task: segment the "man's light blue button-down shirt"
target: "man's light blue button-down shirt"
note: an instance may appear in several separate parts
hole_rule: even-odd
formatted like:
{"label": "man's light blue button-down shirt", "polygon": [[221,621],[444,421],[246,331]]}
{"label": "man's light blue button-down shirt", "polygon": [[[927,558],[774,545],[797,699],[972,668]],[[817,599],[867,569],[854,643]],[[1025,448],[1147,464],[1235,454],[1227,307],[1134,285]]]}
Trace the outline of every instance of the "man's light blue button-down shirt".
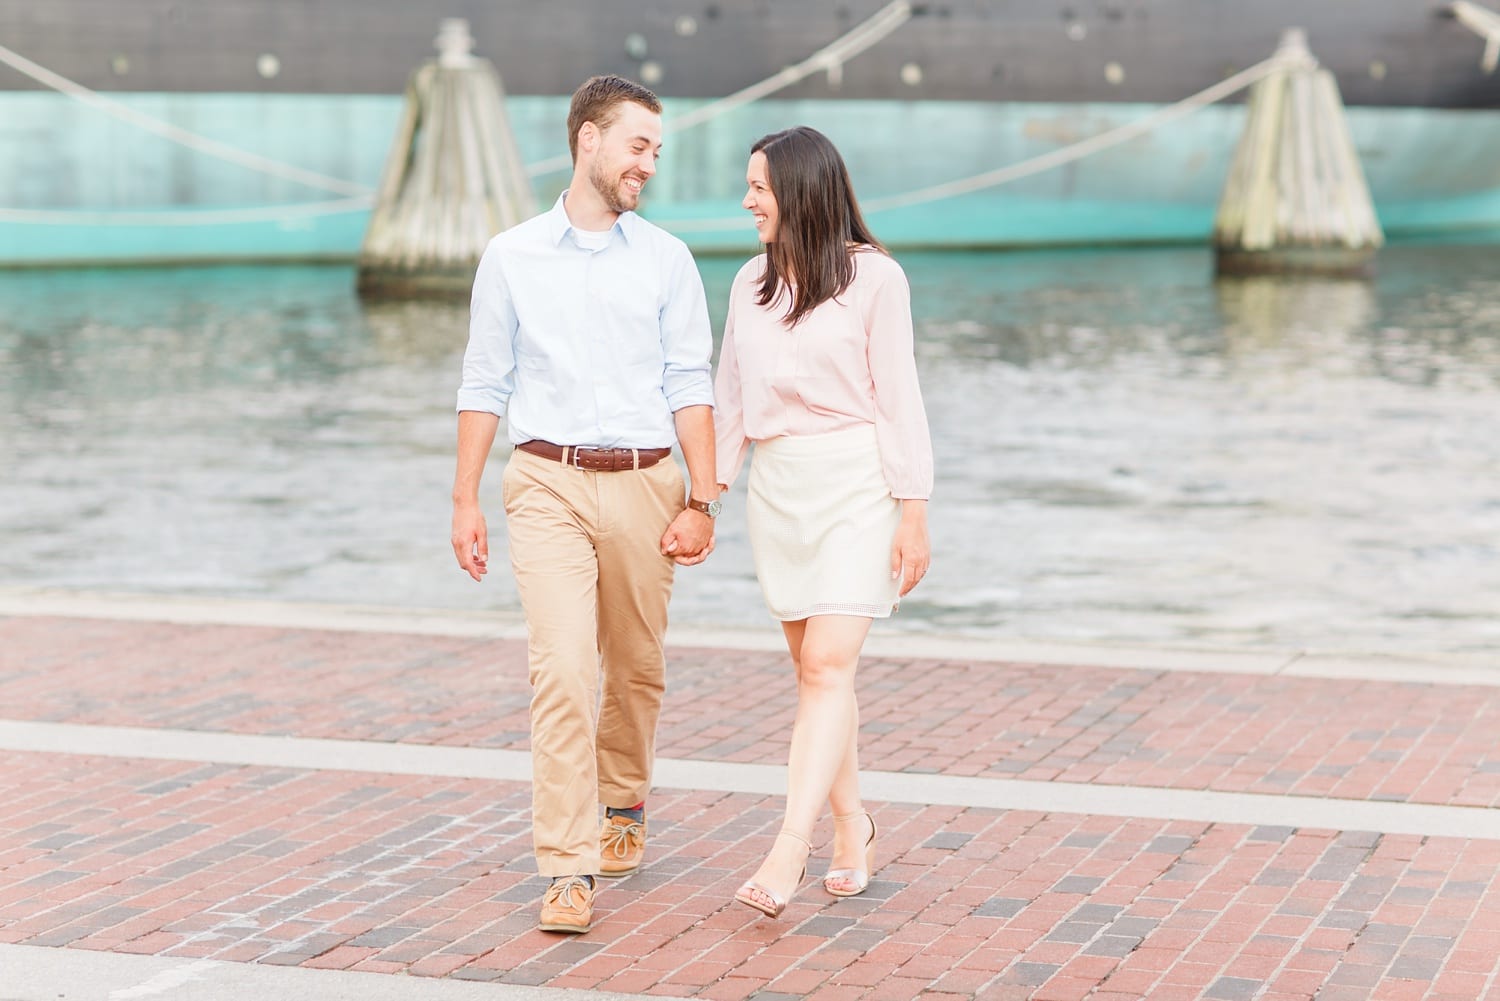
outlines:
{"label": "man's light blue button-down shirt", "polygon": [[686,244],[630,211],[621,215],[609,232],[607,246],[593,251],[579,244],[560,197],[552,209],[493,237],[483,254],[473,288],[469,339],[456,409],[490,412],[506,418],[511,443],[540,439],[561,445],[644,448],[671,446],[676,440],[673,412],[688,406],[713,404],[710,364],[712,338],[702,281]]}

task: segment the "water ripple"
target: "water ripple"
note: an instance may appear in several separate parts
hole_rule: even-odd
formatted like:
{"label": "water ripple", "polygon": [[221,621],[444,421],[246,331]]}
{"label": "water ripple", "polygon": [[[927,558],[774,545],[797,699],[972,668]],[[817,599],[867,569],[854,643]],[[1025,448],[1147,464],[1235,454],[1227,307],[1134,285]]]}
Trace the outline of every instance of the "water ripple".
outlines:
{"label": "water ripple", "polygon": [[[1212,277],[1210,256],[1195,250],[902,255],[913,288],[919,355],[937,454],[933,573],[885,628],[1104,641],[1236,643],[1387,650],[1500,650],[1500,434],[1500,254],[1467,248],[1391,247],[1374,282]],[[456,386],[468,312],[465,303],[361,304],[345,267],[269,267],[0,273],[0,583],[461,608],[518,608],[503,556],[482,587],[457,571],[447,544]],[[731,495],[713,560],[681,574],[672,612],[677,621],[769,625],[749,564],[742,482]],[[702,261],[716,322],[738,261]],[[504,554],[494,464],[486,481],[495,553]]]}

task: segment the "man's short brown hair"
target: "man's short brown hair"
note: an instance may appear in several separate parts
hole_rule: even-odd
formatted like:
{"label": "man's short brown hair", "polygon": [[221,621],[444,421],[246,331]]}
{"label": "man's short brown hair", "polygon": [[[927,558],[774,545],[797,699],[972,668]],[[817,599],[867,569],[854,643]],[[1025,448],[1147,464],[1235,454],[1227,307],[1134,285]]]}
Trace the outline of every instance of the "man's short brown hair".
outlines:
{"label": "man's short brown hair", "polygon": [[616,75],[598,75],[586,80],[573,94],[567,121],[569,146],[572,159],[576,163],[578,133],[584,123],[591,121],[602,131],[610,126],[617,116],[619,105],[626,102],[634,102],[657,114],[662,112],[661,102],[653,92],[637,83]]}

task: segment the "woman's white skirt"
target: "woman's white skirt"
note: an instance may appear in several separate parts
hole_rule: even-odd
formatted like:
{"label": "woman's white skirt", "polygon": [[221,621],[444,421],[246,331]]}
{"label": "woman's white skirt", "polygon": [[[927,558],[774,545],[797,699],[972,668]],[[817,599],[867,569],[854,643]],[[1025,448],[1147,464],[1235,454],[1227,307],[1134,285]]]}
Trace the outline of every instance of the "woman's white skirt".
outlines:
{"label": "woman's white skirt", "polygon": [[897,602],[900,581],[891,579],[891,548],[901,514],[901,503],[892,497],[885,479],[874,426],[867,424],[824,434],[781,437],[755,442],[748,488],[747,521],[756,573],[772,616],[783,621],[801,620],[816,615],[828,614],[888,618]]}

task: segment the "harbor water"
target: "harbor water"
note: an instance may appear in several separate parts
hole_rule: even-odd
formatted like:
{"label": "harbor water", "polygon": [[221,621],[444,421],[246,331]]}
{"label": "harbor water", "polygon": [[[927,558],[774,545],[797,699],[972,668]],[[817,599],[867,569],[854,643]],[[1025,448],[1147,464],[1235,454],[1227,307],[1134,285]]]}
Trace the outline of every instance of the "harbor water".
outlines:
{"label": "harbor water", "polygon": [[[1382,251],[1375,280],[1214,279],[1210,253],[1195,249],[901,255],[913,288],[920,368],[934,435],[938,480],[932,507],[933,572],[882,630],[1108,642],[1294,647],[1399,653],[1500,651],[1500,250],[1495,247],[1394,246]],[[519,609],[506,566],[498,488],[501,445],[486,477],[494,569],[480,586],[458,571],[448,544],[455,391],[468,318],[465,304],[360,302],[348,266],[258,267],[0,272],[0,588],[50,587],[468,610]],[[675,621],[772,629],[752,574],[744,524],[743,477],[726,502],[717,551],[705,566],[680,571],[672,608]],[[739,259],[701,260],[716,325]]]}

